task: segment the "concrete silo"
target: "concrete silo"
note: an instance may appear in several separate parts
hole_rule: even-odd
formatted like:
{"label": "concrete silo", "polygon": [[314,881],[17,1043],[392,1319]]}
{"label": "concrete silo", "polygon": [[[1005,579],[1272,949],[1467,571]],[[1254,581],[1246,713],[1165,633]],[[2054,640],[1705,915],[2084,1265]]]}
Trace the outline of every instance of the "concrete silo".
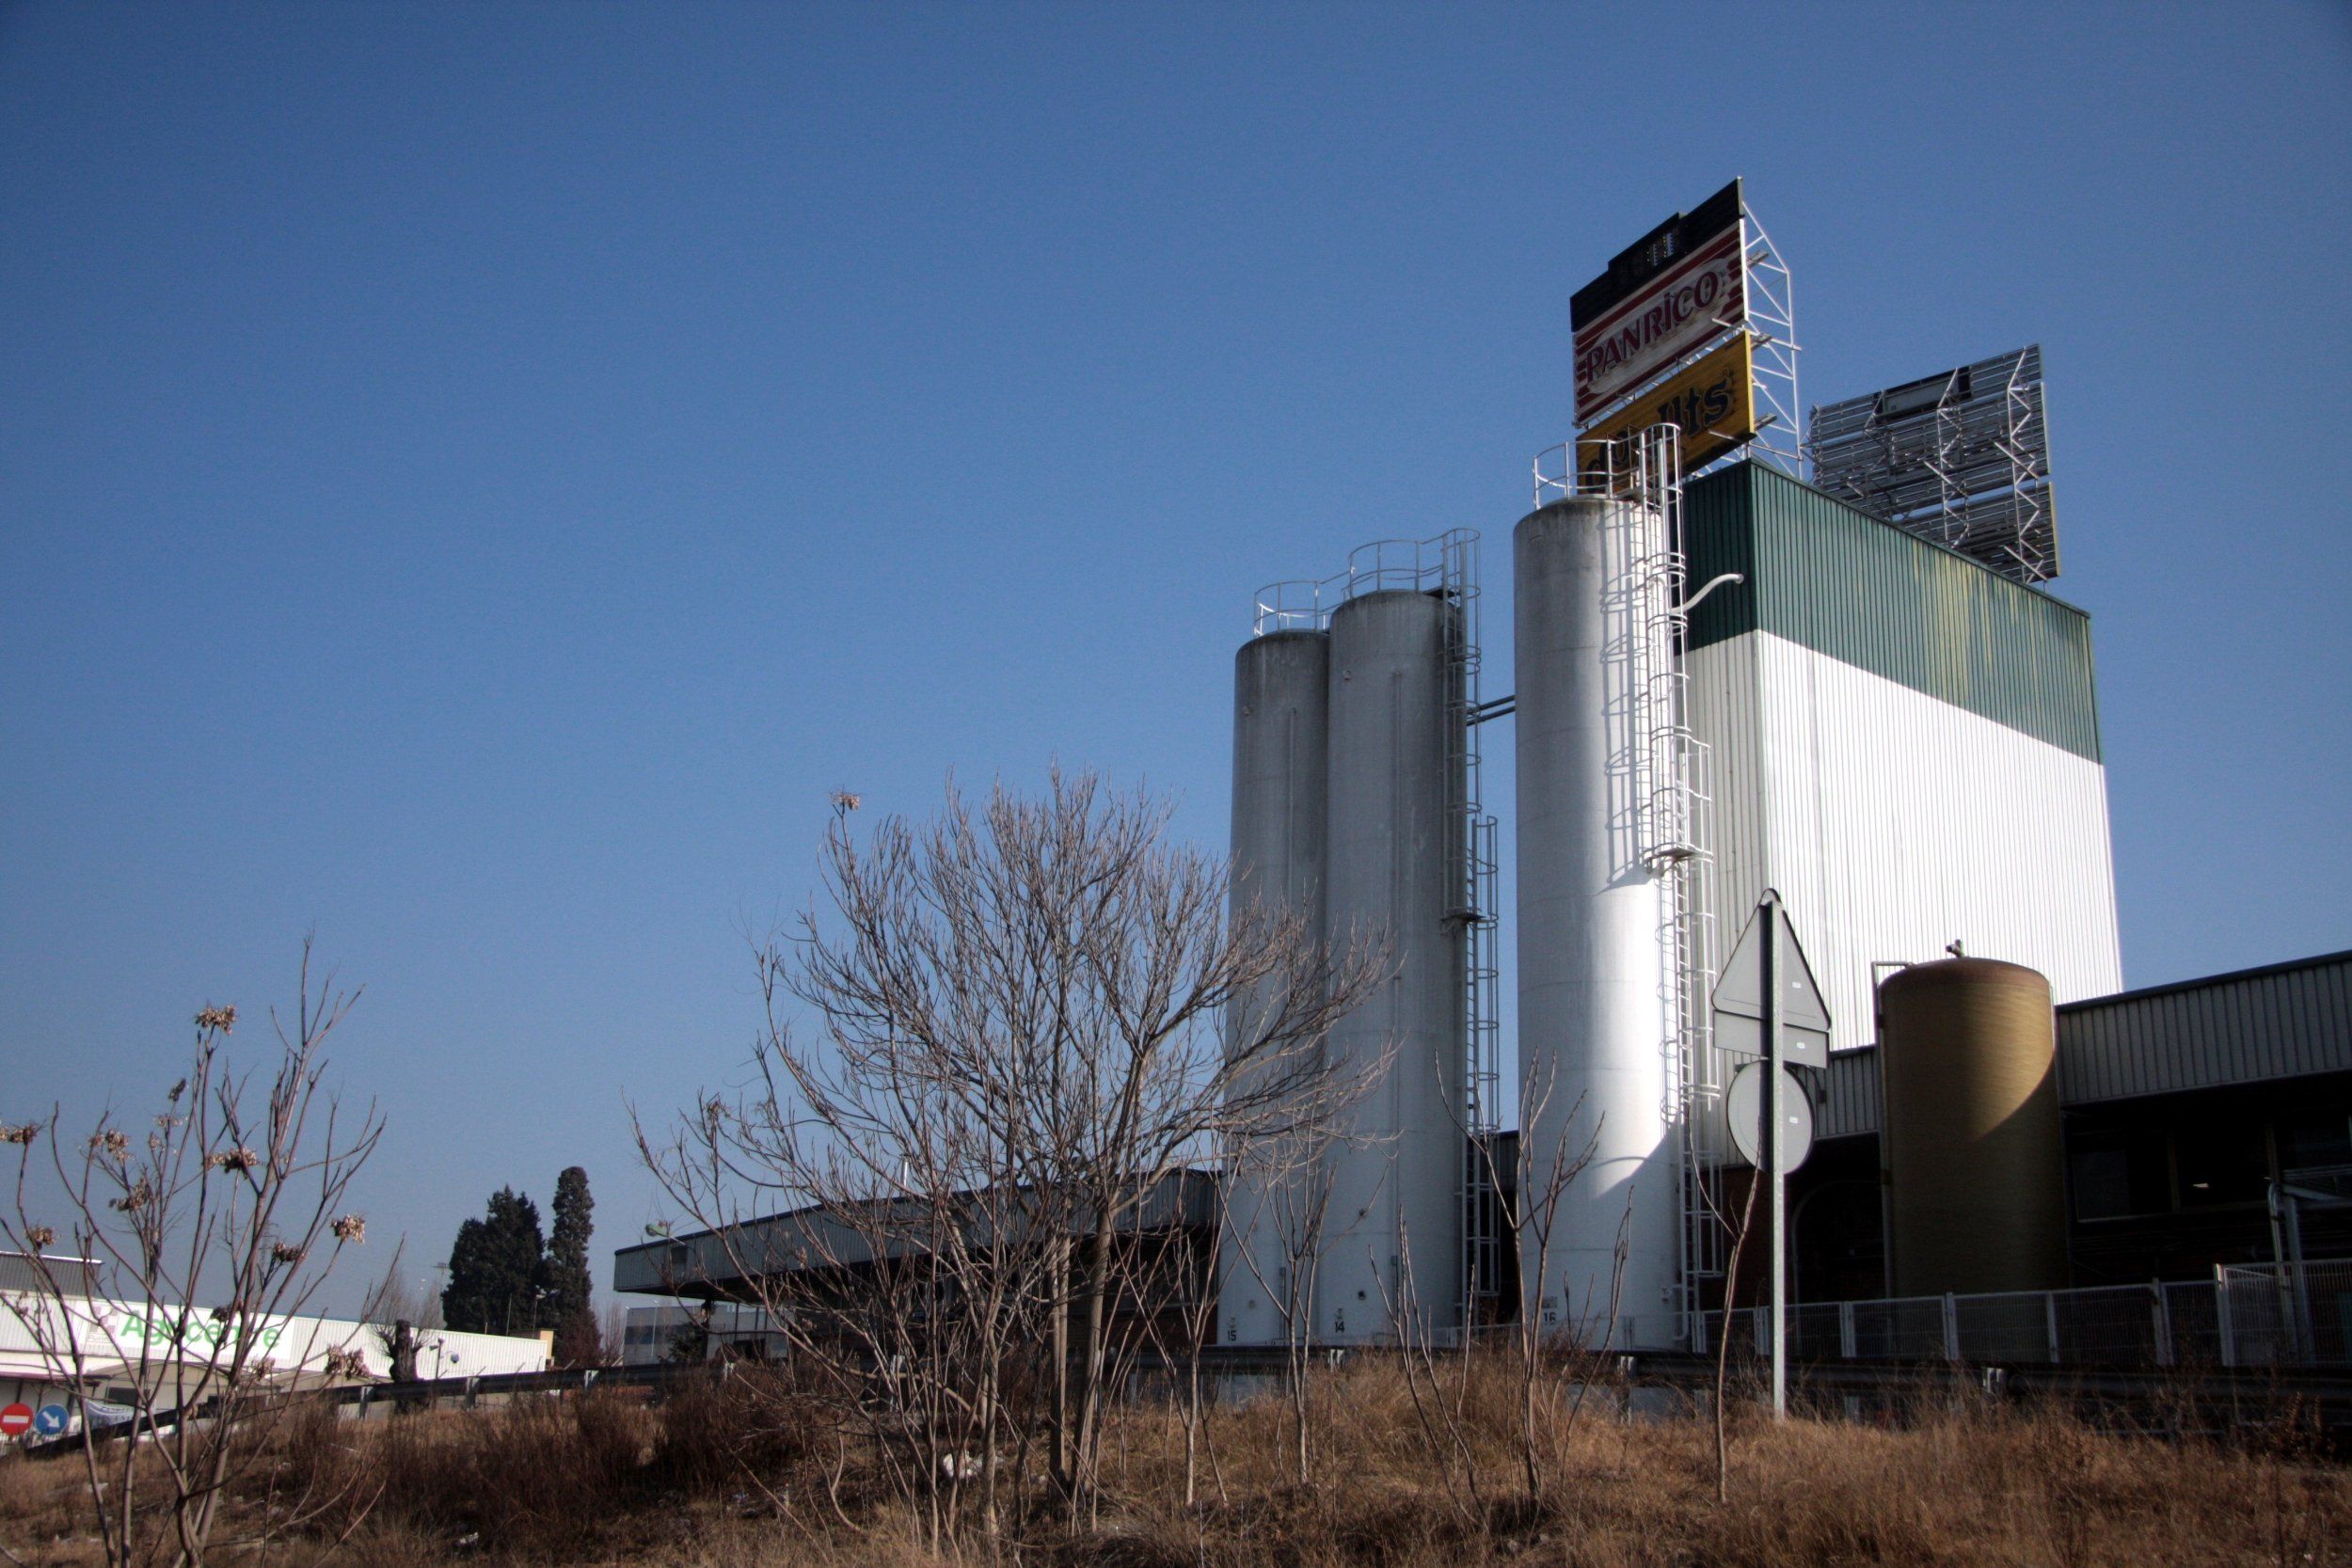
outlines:
{"label": "concrete silo", "polygon": [[1393,1051],[1387,1074],[1343,1117],[1350,1140],[1332,1148],[1315,1327],[1318,1338],[1342,1342],[1392,1338],[1408,1304],[1426,1331],[1444,1336],[1461,1325],[1464,1240],[1464,936],[1454,804],[1463,751],[1451,683],[1461,677],[1449,654],[1449,617],[1459,612],[1442,593],[1391,588],[1350,597],[1330,614],[1327,931],[1335,948],[1367,937],[1387,942],[1387,974],[1378,990],[1334,1027],[1327,1047],[1341,1071],[1364,1071]]}
{"label": "concrete silo", "polygon": [[1680,1328],[1675,1296],[1680,1244],[1678,1148],[1669,1117],[1672,1085],[1661,886],[1644,861],[1639,679],[1631,653],[1641,634],[1632,511],[1626,503],[1573,497],[1538,509],[1519,522],[1514,535],[1518,911],[1518,985],[1522,1116],[1531,1187],[1558,1163],[1585,1163],[1561,1202],[1546,1247],[1532,1213],[1522,1215],[1520,1253],[1526,1308],[1547,1325],[1596,1343],[1672,1343]]}
{"label": "concrete silo", "polygon": [[[1331,639],[1324,630],[1270,631],[1242,645],[1236,656],[1232,822],[1232,909],[1237,921],[1254,907],[1264,918],[1303,921],[1310,941],[1323,940],[1327,866],[1327,720]],[[1311,1276],[1293,1281],[1312,1217],[1316,1172],[1289,1169],[1296,1151],[1284,1147],[1250,1150],[1230,1176],[1229,1223],[1220,1235],[1218,1342],[1243,1345],[1284,1342],[1290,1312],[1311,1317]],[[1228,1037],[1248,1037],[1267,1002],[1248,996],[1235,1002]]]}

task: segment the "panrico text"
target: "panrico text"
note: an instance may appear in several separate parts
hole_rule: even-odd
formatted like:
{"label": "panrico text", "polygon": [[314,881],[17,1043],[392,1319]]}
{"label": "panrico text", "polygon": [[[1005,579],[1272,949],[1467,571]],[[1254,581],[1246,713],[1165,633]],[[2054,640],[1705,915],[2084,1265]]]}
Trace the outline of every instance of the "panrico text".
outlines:
{"label": "panrico text", "polygon": [[1575,369],[1577,414],[1583,420],[1675,357],[1693,348],[1723,328],[1743,323],[1745,312],[1737,232],[1711,245],[1577,335]]}

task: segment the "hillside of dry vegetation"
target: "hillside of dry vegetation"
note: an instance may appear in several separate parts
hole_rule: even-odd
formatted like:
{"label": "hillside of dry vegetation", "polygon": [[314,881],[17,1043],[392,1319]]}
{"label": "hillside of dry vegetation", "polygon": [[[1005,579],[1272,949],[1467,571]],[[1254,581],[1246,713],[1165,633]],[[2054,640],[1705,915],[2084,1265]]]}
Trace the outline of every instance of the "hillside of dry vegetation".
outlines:
{"label": "hillside of dry vegetation", "polygon": [[[211,1560],[394,1568],[428,1563],[892,1565],[941,1561],[1255,1565],[1684,1564],[1751,1568],[1819,1563],[2310,1565],[2343,1561],[2352,1542],[2352,1472],[2316,1454],[2285,1421],[2241,1444],[2097,1431],[2066,1415],[1951,1403],[1880,1424],[1798,1418],[1779,1428],[1746,1413],[1733,1426],[1728,1502],[1717,1502],[1712,1424],[1692,1418],[1622,1420],[1612,1404],[1590,1401],[1542,1455],[1532,1497],[1504,1382],[1472,1383],[1449,1413],[1388,1366],[1337,1373],[1315,1388],[1309,1480],[1299,1481],[1290,1404],[1277,1398],[1207,1410],[1190,1446],[1181,1405],[1124,1406],[1108,1433],[1105,1497],[1091,1519],[1033,1517],[988,1534],[983,1514],[948,1541],[806,1403],[755,1375],[680,1389],[661,1404],[612,1393],[354,1422],[322,1409],[297,1414],[240,1493]],[[80,1568],[100,1561],[78,1462],[0,1459],[0,1544],[24,1565]]]}

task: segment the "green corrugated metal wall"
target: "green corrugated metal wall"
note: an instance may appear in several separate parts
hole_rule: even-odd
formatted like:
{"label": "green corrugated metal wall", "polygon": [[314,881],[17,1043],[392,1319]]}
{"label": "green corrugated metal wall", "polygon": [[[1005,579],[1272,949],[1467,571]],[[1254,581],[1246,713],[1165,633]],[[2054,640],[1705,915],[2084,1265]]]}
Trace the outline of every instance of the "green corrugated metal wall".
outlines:
{"label": "green corrugated metal wall", "polygon": [[1745,462],[1692,483],[1686,493],[1686,535],[1693,588],[1724,572],[1740,573],[1744,582],[1718,590],[1693,614],[1691,641],[1697,647],[1762,629],[2096,761],[2101,758],[2089,616],[2072,606],[2016,583],[1965,558],[1890,527],[1774,469]]}

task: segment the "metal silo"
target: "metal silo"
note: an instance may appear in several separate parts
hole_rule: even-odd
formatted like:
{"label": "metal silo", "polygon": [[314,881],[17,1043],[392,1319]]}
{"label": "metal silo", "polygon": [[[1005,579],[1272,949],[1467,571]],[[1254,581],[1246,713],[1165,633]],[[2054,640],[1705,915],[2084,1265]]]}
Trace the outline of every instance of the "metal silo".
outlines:
{"label": "metal silo", "polygon": [[1641,610],[1633,559],[1638,530],[1626,503],[1575,497],[1542,507],[1519,522],[1514,534],[1518,888],[1518,985],[1523,1126],[1532,1181],[1539,1184],[1555,1161],[1586,1163],[1560,1204],[1539,1280],[1534,1214],[1522,1215],[1520,1252],[1525,1307],[1546,1324],[1595,1343],[1670,1343],[1679,1331],[1674,1302],[1680,1245],[1677,1148],[1670,1122],[1669,1032],[1660,886],[1643,861],[1638,677],[1631,660]]}
{"label": "metal silo", "polygon": [[[1327,856],[1327,721],[1331,637],[1319,630],[1277,630],[1253,638],[1236,653],[1232,829],[1232,908],[1237,919],[1254,906],[1269,918],[1304,920],[1310,941],[1323,940]],[[1280,1174],[1287,1149],[1252,1150],[1229,1176],[1229,1222],[1220,1238],[1218,1340],[1229,1344],[1283,1343],[1289,1302],[1311,1315],[1303,1279],[1295,1290],[1287,1273],[1305,1246],[1295,1239],[1310,1221],[1314,1172]],[[1248,1034],[1261,1004],[1246,997],[1234,1005],[1233,1034]]]}
{"label": "metal silo", "polygon": [[1883,1162],[1887,1179],[1893,1289],[1899,1296],[2063,1289],[2068,1268],[2052,991],[2044,975],[2022,965],[1971,958],[1913,965],[1892,974],[1880,988]]}
{"label": "metal silo", "polygon": [[1460,1326],[1464,1242],[1463,921],[1453,800],[1464,752],[1451,685],[1461,677],[1448,655],[1451,605],[1441,593],[1385,589],[1350,598],[1330,614],[1327,933],[1335,948],[1368,935],[1388,943],[1388,975],[1378,991],[1334,1027],[1327,1046],[1342,1071],[1369,1067],[1393,1047],[1393,1066],[1344,1117],[1352,1140],[1332,1150],[1316,1326],[1318,1338],[1345,1342],[1393,1336],[1397,1312],[1409,1303],[1427,1331],[1446,1335]]}

